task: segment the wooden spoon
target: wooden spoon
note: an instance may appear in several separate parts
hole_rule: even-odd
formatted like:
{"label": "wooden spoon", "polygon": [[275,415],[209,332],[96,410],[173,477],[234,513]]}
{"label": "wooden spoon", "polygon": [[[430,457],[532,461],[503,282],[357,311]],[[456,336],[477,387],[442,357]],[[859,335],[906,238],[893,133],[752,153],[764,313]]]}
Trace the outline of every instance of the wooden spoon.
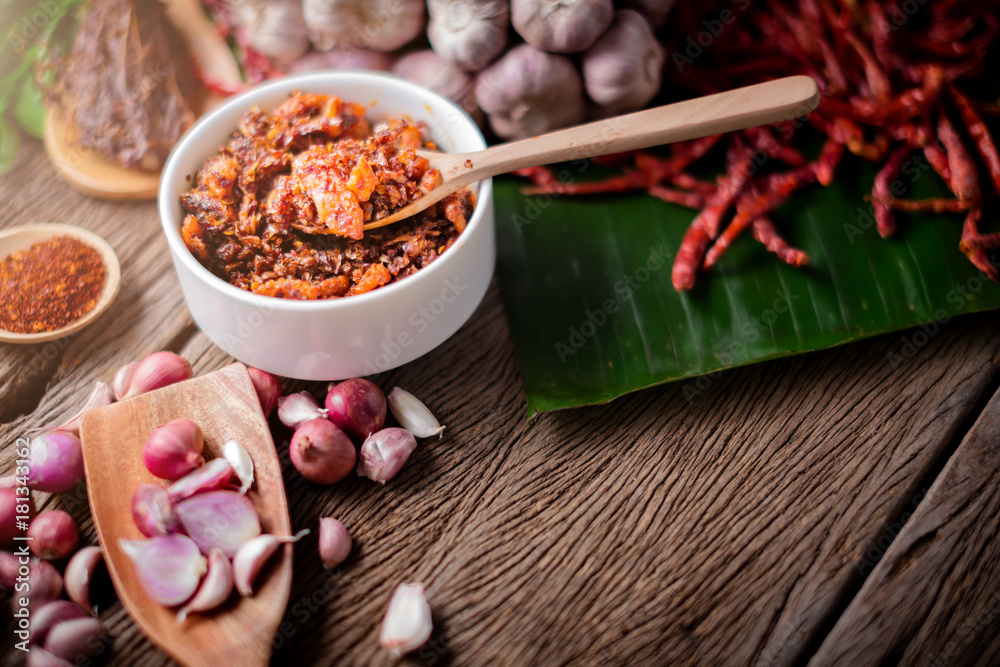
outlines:
{"label": "wooden spoon", "polygon": [[381,227],[415,215],[455,191],[489,177],[523,168],[645,148],[794,119],[812,111],[819,104],[819,90],[814,80],[806,76],[793,76],[565,129],[522,140],[507,143],[473,153],[449,154],[426,151],[416,151],[431,162],[431,167],[440,170],[444,182],[414,201],[389,215],[364,225],[365,230]]}
{"label": "wooden spoon", "polygon": [[0,342],[20,344],[32,344],[54,340],[74,334],[91,323],[111,305],[119,290],[121,279],[120,264],[112,247],[101,237],[87,230],[75,226],[55,223],[36,223],[0,231],[0,260],[18,251],[26,250],[35,243],[42,242],[57,236],[70,236],[88,245],[100,254],[105,268],[105,280],[103,288],[94,307],[80,318],[65,326],[48,332],[32,333],[16,333],[0,329]]}
{"label": "wooden spoon", "polygon": [[206,456],[221,456],[224,442],[234,438],[247,449],[255,465],[255,481],[248,493],[259,513],[263,532],[279,535],[292,534],[279,461],[267,424],[246,368],[236,363],[218,371],[91,411],[84,414],[81,432],[87,487],[93,520],[118,597],[136,623],[151,640],[182,664],[218,667],[225,665],[255,666],[268,664],[272,643],[289,598],[292,575],[292,545],[285,545],[262,572],[252,597],[241,598],[234,592],[228,603],[208,614],[191,614],[183,624],[176,623],[176,609],[168,609],[152,601],[142,587],[131,559],[120,548],[119,539],[145,539],[134,523],[131,511],[132,493],[141,483],[165,484],[148,473],[141,458],[142,446],[151,431],[171,420],[187,417],[201,426],[206,440]]}

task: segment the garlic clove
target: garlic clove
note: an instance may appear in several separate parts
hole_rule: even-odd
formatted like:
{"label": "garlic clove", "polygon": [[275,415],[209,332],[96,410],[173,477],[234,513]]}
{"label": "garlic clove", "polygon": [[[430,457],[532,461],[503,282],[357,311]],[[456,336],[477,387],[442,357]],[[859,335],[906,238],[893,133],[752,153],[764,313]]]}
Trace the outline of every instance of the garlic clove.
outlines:
{"label": "garlic clove", "polygon": [[425,438],[432,437],[436,435],[440,437],[445,429],[426,406],[412,394],[395,386],[387,398],[390,410],[400,424],[416,437]]}
{"label": "garlic clove", "polygon": [[88,618],[89,614],[84,608],[73,602],[62,600],[55,600],[44,605],[36,611],[31,619],[31,628],[30,643],[35,644],[44,644],[48,632],[59,623],[70,620]]}
{"label": "garlic clove", "polygon": [[164,536],[183,531],[183,527],[174,509],[168,491],[162,487],[150,484],[142,484],[134,491],[131,508],[134,521],[137,527],[145,536],[150,537]]}
{"label": "garlic clove", "polygon": [[142,452],[142,459],[148,471],[160,479],[176,480],[203,466],[205,461],[202,455],[204,448],[204,437],[201,429],[193,420],[183,418],[170,421],[153,430],[145,441]]}
{"label": "garlic clove", "polygon": [[278,417],[282,424],[291,429],[296,429],[302,424],[313,419],[327,416],[327,410],[320,407],[315,398],[309,392],[302,391],[281,397],[278,401]]}
{"label": "garlic clove", "polygon": [[177,614],[177,623],[182,624],[190,613],[209,611],[216,608],[225,602],[231,594],[234,587],[234,581],[232,563],[223,550],[217,547],[209,549],[207,560],[207,573],[196,594]]}
{"label": "garlic clove", "polygon": [[397,586],[389,603],[380,631],[380,645],[389,650],[392,656],[397,657],[415,650],[427,642],[433,630],[433,626],[431,609],[425,597],[423,585],[419,583],[402,583]]}
{"label": "garlic clove", "polygon": [[224,458],[217,458],[209,461],[203,466],[174,482],[166,488],[168,495],[172,501],[177,502],[201,493],[212,491],[224,487],[231,479],[233,475],[232,465]]}
{"label": "garlic clove", "polygon": [[87,617],[65,621],[54,626],[48,631],[43,647],[57,657],[79,664],[81,659],[89,659],[95,656],[103,647],[103,643],[107,640],[107,632],[105,627],[99,619],[92,617]]}
{"label": "garlic clove", "polygon": [[90,588],[94,573],[99,565],[103,563],[103,550],[97,546],[87,546],[75,553],[67,564],[64,574],[65,589],[68,597],[83,609],[93,610],[90,598]]}
{"label": "garlic clove", "polygon": [[257,368],[248,366],[247,369],[265,417],[269,417],[276,407],[281,394],[281,386],[280,379],[275,375]]}
{"label": "garlic clove", "polygon": [[167,607],[179,605],[190,599],[197,589],[200,581],[207,568],[207,561],[200,552],[198,546],[191,538],[181,535],[171,535],[143,540],[130,541],[122,539],[119,543],[124,553],[131,558],[143,588],[154,601]]}
{"label": "garlic clove", "polygon": [[27,654],[25,662],[26,667],[74,667],[74,663],[63,659],[51,653],[41,646],[33,646]]}
{"label": "garlic clove", "polygon": [[287,544],[296,542],[309,533],[309,529],[303,529],[294,536],[277,536],[269,534],[262,534],[243,545],[236,554],[233,560],[233,575],[236,588],[240,595],[245,597],[253,595],[253,585],[257,577],[269,559],[282,544]]}
{"label": "garlic clove", "polygon": [[402,428],[387,428],[371,435],[363,442],[358,459],[357,474],[384,484],[396,475],[416,448],[416,442],[412,433]]}
{"label": "garlic clove", "polygon": [[82,408],[69,420],[55,429],[56,430],[69,432],[79,436],[79,432],[82,421],[83,414],[89,410],[111,404],[114,400],[114,393],[110,386],[103,382],[98,381]]}
{"label": "garlic clove", "polygon": [[247,542],[261,533],[259,516],[252,502],[244,495],[235,491],[222,490],[193,496],[177,504],[175,509],[188,535],[196,543],[203,553],[207,553],[213,547],[220,547],[230,558]]}
{"label": "garlic clove", "polygon": [[575,53],[587,49],[607,30],[612,21],[614,10],[612,0],[511,0],[511,20],[514,28],[532,47],[545,51],[563,53]]}
{"label": "garlic clove", "polygon": [[637,11],[621,10],[616,12],[614,22],[609,30],[582,56],[582,68],[586,92],[591,99],[612,113],[632,111],[642,108],[654,98],[661,86],[661,76],[666,54],[646,20]]}
{"label": "garlic clove", "polygon": [[342,522],[331,517],[322,517],[319,526],[318,547],[320,556],[325,568],[330,569],[336,568],[346,560],[352,548],[351,536]]}
{"label": "garlic clove", "polygon": [[240,492],[245,494],[253,484],[254,478],[254,465],[249,453],[237,440],[227,440],[223,446],[223,455],[230,464],[237,477],[241,481]]}
{"label": "garlic clove", "polygon": [[133,361],[120,368],[117,372],[112,383],[112,389],[115,400],[119,401],[124,400],[130,388],[136,369],[140,363]]}
{"label": "garlic clove", "polygon": [[182,357],[169,351],[160,351],[150,355],[138,363],[132,375],[128,390],[123,396],[121,400],[126,400],[135,396],[185,380],[192,378],[192,369],[190,363]]}

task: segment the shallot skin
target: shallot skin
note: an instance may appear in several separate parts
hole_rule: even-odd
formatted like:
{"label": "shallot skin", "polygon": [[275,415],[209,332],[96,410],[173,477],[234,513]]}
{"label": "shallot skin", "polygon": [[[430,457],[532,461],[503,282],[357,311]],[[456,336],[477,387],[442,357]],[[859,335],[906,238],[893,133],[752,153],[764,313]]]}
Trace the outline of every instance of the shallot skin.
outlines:
{"label": "shallot skin", "polygon": [[332,386],[328,392],[325,403],[328,418],[352,437],[362,439],[381,429],[385,420],[387,409],[387,403],[384,395],[377,385],[367,379],[353,378]]}
{"label": "shallot skin", "polygon": [[330,484],[340,481],[349,475],[357,460],[357,455],[353,443],[341,429],[327,419],[319,418],[305,422],[295,431],[289,445],[289,455],[294,466],[303,477],[317,484]]}

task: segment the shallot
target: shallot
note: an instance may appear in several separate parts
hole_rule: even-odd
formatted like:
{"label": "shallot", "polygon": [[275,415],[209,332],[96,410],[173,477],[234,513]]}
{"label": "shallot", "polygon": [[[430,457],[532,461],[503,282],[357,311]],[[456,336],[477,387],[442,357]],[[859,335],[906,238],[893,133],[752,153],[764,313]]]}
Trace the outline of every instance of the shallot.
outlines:
{"label": "shallot", "polygon": [[123,400],[128,393],[137,367],[139,366],[139,362],[133,361],[120,368],[117,372],[112,383],[112,387],[114,398],[119,401]]}
{"label": "shallot", "polygon": [[209,551],[207,557],[207,572],[195,596],[178,612],[177,623],[183,623],[191,612],[204,612],[214,609],[224,603],[231,593],[234,587],[233,568],[230,560],[223,550],[217,547],[213,547]]}
{"label": "shallot", "polygon": [[168,491],[162,487],[150,484],[142,484],[136,488],[133,494],[131,506],[132,513],[135,524],[142,534],[148,537],[166,536],[184,530],[175,512]]}
{"label": "shallot", "polygon": [[55,656],[71,662],[78,665],[80,660],[87,660],[95,656],[101,650],[106,637],[106,630],[103,624],[99,619],[91,617],[67,620],[57,624],[49,630],[43,647]]}
{"label": "shallot", "polygon": [[16,584],[16,580],[19,575],[20,563],[19,561],[20,557],[9,552],[0,550],[0,589],[7,590],[12,590]]}
{"label": "shallot", "polygon": [[78,542],[78,529],[72,517],[63,510],[49,510],[41,513],[30,523],[26,535],[31,540],[30,548],[33,553],[47,560],[57,560],[65,557],[72,553]]}
{"label": "shallot", "polygon": [[171,421],[152,431],[144,444],[142,457],[148,471],[160,479],[177,480],[205,464],[202,454],[204,447],[204,437],[200,427],[193,421],[184,418]]}
{"label": "shallot", "polygon": [[332,484],[345,478],[354,467],[357,457],[354,445],[346,433],[327,419],[313,419],[302,424],[292,436],[289,447],[290,460],[301,475],[310,481],[321,484]]}
{"label": "shallot", "polygon": [[433,630],[432,614],[421,583],[402,583],[397,586],[390,601],[382,623],[379,640],[381,645],[390,651],[393,656],[397,657],[415,650],[427,642]]}
{"label": "shallot", "polygon": [[259,535],[242,546],[236,554],[233,561],[233,575],[236,587],[241,596],[249,596],[253,594],[253,585],[262,568],[278,548],[282,545],[296,542],[309,533],[309,529],[304,529],[293,536],[277,536],[269,534]]}
{"label": "shallot", "polygon": [[254,387],[265,417],[269,417],[276,407],[281,395],[281,386],[280,379],[275,375],[266,371],[253,367],[246,367]]}
{"label": "shallot", "polygon": [[83,479],[84,471],[80,439],[75,435],[68,432],[52,430],[44,432],[31,440],[29,445],[27,486],[37,490],[52,493],[67,491]]}
{"label": "shallot", "polygon": [[239,491],[245,494],[252,485],[254,480],[254,466],[253,461],[246,449],[237,440],[227,440],[223,446],[223,455],[230,464],[241,484]]}
{"label": "shallot", "polygon": [[[43,605],[59,598],[63,590],[63,579],[59,572],[49,561],[36,558],[31,558],[27,567],[27,590],[12,598],[11,602],[14,613],[21,607],[22,597],[27,599],[27,607],[32,613]],[[21,571],[18,576],[23,576]]]}
{"label": "shallot", "polygon": [[389,408],[394,416],[404,428],[417,437],[424,438],[432,437],[436,435],[440,437],[445,429],[426,406],[412,394],[396,386],[390,393],[387,399]]}
{"label": "shallot", "polygon": [[132,560],[143,588],[154,601],[165,606],[174,606],[179,605],[190,599],[197,589],[200,581],[207,568],[207,562],[196,544],[191,538],[181,535],[171,535],[143,540],[129,541],[122,539],[119,543],[124,553]]}
{"label": "shallot", "polygon": [[219,547],[231,558],[238,549],[261,532],[259,516],[253,504],[246,496],[234,491],[223,490],[196,495],[176,504],[176,511],[188,535],[197,545],[203,553],[207,553],[213,547]]}
{"label": "shallot", "polygon": [[320,407],[315,398],[309,392],[302,391],[281,397],[278,401],[278,417],[282,424],[291,429],[296,429],[302,424],[313,419],[327,416],[327,410]]}
{"label": "shallot", "polygon": [[123,400],[192,378],[192,369],[190,363],[182,357],[169,351],[159,351],[148,356],[138,363],[128,384],[128,389],[121,400]]}
{"label": "shallot", "polygon": [[54,600],[44,605],[36,611],[31,621],[31,643],[36,644],[44,644],[49,631],[58,624],[66,621],[90,617],[85,609],[76,603],[64,600]]}
{"label": "shallot", "polygon": [[396,475],[416,448],[416,442],[413,434],[403,428],[388,428],[373,434],[366,439],[361,448],[358,463],[357,472],[359,476],[366,477],[384,484]]}
{"label": "shallot", "polygon": [[330,569],[336,568],[346,560],[352,548],[352,541],[349,533],[343,523],[331,517],[320,518],[318,542],[319,554],[325,568]]}
{"label": "shallot", "polygon": [[363,439],[382,428],[386,414],[386,399],[381,390],[371,381],[361,378],[353,378],[331,386],[326,397],[325,404],[328,418],[352,437]]}
{"label": "shallot", "polygon": [[31,648],[26,657],[25,663],[26,667],[73,667],[74,663],[63,659],[53,654],[41,646],[36,645]]}
{"label": "shallot", "polygon": [[103,550],[97,546],[87,546],[75,553],[69,561],[64,572],[64,581],[67,597],[82,608],[92,610],[90,590],[94,574],[97,568],[103,561]]}
{"label": "shallot", "polygon": [[167,489],[168,496],[172,501],[176,502],[203,492],[211,491],[226,487],[234,475],[232,465],[224,458],[216,458],[209,461],[203,466],[172,483]]}
{"label": "shallot", "polygon": [[109,405],[114,401],[114,393],[111,387],[104,382],[98,381],[84,405],[75,415],[66,422],[55,429],[57,430],[69,432],[79,436],[79,431],[84,413],[92,409]]}

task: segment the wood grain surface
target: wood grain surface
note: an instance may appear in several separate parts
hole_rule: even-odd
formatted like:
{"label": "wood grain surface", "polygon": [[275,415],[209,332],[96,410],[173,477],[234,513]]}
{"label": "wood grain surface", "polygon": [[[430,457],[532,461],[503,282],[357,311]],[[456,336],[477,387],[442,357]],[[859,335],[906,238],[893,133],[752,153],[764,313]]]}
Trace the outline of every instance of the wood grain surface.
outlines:
{"label": "wood grain surface", "polygon": [[[437,627],[431,641],[407,660],[413,665],[619,664],[802,664],[824,652],[840,617],[900,534],[984,401],[997,388],[1000,315],[958,317],[908,351],[911,333],[890,335],[846,347],[741,369],[698,382],[643,391],[604,406],[547,414],[526,422],[525,400],[498,292],[494,286],[467,325],[443,346],[410,365],[373,378],[386,390],[399,385],[421,397],[448,427],[442,440],[423,441],[402,474],[384,487],[357,477],[327,488],[308,483],[293,471],[287,456],[288,431],[271,420],[286,483],[293,529],[314,528],[321,515],[341,518],[356,540],[349,561],[330,573],[321,568],[313,535],[298,543],[291,600],[275,641],[274,664],[392,664],[377,642],[377,629],[392,590],[401,580],[425,583]],[[58,182],[32,143],[0,186],[5,192],[46,193],[44,197],[0,197],[0,226],[46,219],[80,224],[109,238],[123,261],[122,295],[104,319],[57,350],[0,348],[0,432],[3,438],[0,471],[10,469],[14,439],[71,415],[94,379],[110,380],[118,366],[157,349],[174,349],[190,359],[199,375],[232,362],[190,325],[152,206],[91,201]],[[112,634],[106,665],[167,665],[171,661],[141,635],[116,603],[101,613]],[[942,616],[964,608],[987,573],[962,569],[948,596],[932,603]],[[84,541],[95,540],[82,488],[38,504],[65,507],[80,521]],[[963,549],[977,549],[995,538],[996,526],[982,515],[957,536]],[[875,664],[888,655],[888,637],[860,649],[858,664]],[[946,650],[949,637],[944,626],[923,641],[925,656]],[[924,564],[923,553],[913,554],[914,576],[941,577],[939,560]],[[4,664],[20,664],[9,628],[4,634]],[[286,382],[285,391],[324,391],[320,383]],[[871,607],[886,618],[910,612]]]}

